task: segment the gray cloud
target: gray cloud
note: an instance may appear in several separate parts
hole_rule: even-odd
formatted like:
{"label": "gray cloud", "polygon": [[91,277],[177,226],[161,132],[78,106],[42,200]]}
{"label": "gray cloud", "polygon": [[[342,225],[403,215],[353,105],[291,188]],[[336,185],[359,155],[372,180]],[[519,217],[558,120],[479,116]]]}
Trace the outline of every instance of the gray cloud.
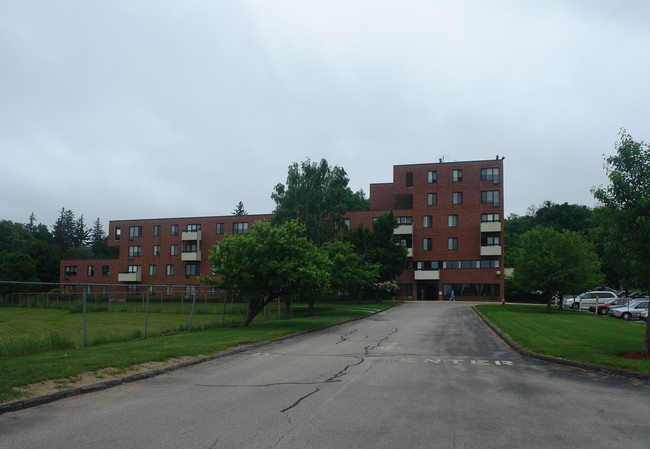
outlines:
{"label": "gray cloud", "polygon": [[70,208],[90,222],[99,216],[106,225],[110,219],[229,214],[240,199],[250,213],[268,213],[274,208],[270,196],[274,184],[285,180],[288,165],[309,157],[345,167],[354,190],[392,179],[392,165],[447,160],[474,160],[505,156],[506,212],[524,214],[527,206],[547,200],[594,205],[589,189],[606,181],[602,154],[612,154],[620,126],[626,128],[636,139],[649,140],[647,54],[650,35],[646,25],[649,9],[645,2],[482,2],[294,1],[192,2],[58,1],[2,2],[0,18],[0,148],[4,168],[0,183],[3,218],[26,222],[32,210],[43,224],[53,224],[61,207]]}

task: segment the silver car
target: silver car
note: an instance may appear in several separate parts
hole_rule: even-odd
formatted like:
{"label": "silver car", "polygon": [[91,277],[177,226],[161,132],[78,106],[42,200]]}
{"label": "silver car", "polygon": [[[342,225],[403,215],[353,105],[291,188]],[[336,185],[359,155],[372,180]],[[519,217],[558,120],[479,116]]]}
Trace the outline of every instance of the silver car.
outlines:
{"label": "silver car", "polygon": [[609,312],[609,316],[620,318],[626,320],[635,319],[639,319],[641,312],[648,309],[649,300],[647,298],[645,299],[635,300],[630,302],[629,305],[613,308]]}

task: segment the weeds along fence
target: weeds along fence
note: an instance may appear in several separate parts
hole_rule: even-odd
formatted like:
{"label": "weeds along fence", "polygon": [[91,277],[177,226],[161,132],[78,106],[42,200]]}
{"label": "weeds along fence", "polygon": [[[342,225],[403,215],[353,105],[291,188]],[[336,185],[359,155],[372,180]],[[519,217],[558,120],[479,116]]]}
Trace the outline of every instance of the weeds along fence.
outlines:
{"label": "weeds along fence", "polygon": [[[247,303],[224,290],[217,290],[201,286],[177,286],[167,285],[138,287],[112,284],[55,284],[14,282],[0,281],[0,357],[29,354],[58,349],[79,347],[158,336],[168,334],[235,326],[242,322],[246,315]],[[269,307],[255,320],[270,320],[290,318],[293,310],[279,302]]]}

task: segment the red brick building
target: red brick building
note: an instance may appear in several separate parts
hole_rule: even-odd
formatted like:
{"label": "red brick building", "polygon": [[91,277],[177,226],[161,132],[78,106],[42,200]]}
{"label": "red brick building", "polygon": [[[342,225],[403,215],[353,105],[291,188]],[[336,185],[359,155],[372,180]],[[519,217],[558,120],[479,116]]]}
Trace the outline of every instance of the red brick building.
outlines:
{"label": "red brick building", "polygon": [[[370,185],[370,211],[348,212],[346,216],[351,227],[361,224],[372,228],[373,219],[391,210],[399,219],[395,233],[410,252],[408,266],[397,279],[400,299],[435,300],[449,299],[453,290],[456,300],[499,300],[503,294],[503,160],[498,158],[491,160],[463,162],[446,162],[393,166],[393,182]],[[114,260],[65,260],[60,263],[61,283],[121,284],[136,290],[146,287],[168,288],[169,294],[183,287],[189,291],[200,284],[197,279],[199,273],[206,273],[210,268],[209,254],[224,234],[244,234],[257,220],[268,221],[273,215],[258,215],[128,220],[111,221],[109,225],[109,246],[119,247],[119,258]],[[110,288],[103,285],[104,293]]]}

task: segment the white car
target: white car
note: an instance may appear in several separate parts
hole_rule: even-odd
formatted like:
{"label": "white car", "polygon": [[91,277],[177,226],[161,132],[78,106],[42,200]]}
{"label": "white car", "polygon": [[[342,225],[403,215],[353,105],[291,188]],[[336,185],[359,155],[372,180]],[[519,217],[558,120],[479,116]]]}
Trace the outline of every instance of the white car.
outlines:
{"label": "white car", "polygon": [[644,309],[646,310],[642,310],[639,316],[639,319],[647,322],[648,313],[648,309]]}
{"label": "white car", "polygon": [[647,298],[631,301],[629,305],[614,308],[609,310],[609,316],[626,320],[635,319],[639,318],[642,311],[648,311],[648,306],[649,300]]}
{"label": "white car", "polygon": [[576,310],[581,310],[585,311],[589,310],[589,306],[593,305],[595,306],[606,303],[610,301],[618,298],[614,292],[608,291],[591,291],[583,294],[578,302],[574,302],[573,307]]}

